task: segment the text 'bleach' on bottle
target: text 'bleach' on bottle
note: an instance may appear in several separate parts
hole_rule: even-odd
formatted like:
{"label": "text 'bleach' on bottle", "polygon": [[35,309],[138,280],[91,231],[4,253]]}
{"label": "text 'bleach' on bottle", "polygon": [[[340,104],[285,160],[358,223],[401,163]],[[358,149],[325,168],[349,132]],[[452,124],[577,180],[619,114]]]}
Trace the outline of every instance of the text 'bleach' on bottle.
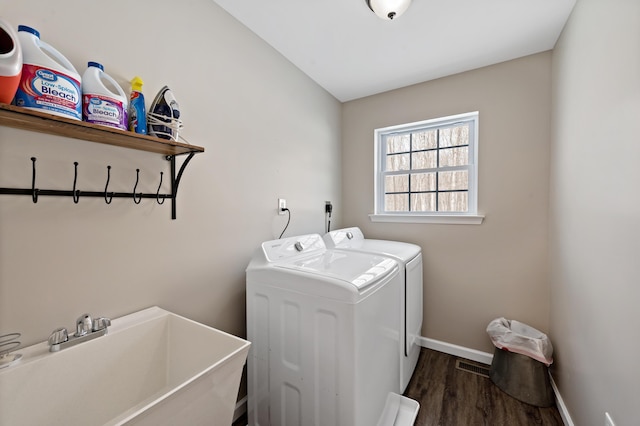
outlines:
{"label": "text 'bleach' on bottle", "polygon": [[[128,122],[127,117],[128,100],[124,91],[112,77],[105,73],[102,64],[95,62],[88,62],[88,67],[82,77],[82,116],[84,121],[91,123],[113,127],[127,131]],[[116,93],[109,89],[104,83],[105,80],[118,92]]]}
{"label": "text 'bleach' on bottle", "polygon": [[14,99],[15,105],[73,119],[81,120],[82,116],[81,91],[81,77],[74,67],[60,52],[40,39],[40,33],[33,28],[23,25],[18,25],[18,39],[22,49],[23,65],[20,83]]}

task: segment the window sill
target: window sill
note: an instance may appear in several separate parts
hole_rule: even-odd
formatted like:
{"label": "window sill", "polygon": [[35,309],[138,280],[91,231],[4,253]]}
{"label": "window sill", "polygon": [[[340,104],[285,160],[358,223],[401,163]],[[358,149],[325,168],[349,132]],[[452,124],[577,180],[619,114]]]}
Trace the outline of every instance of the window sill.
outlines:
{"label": "window sill", "polygon": [[453,224],[478,225],[482,223],[485,216],[483,215],[415,215],[393,214],[370,214],[369,217],[372,222],[405,223],[420,223],[443,224]]}

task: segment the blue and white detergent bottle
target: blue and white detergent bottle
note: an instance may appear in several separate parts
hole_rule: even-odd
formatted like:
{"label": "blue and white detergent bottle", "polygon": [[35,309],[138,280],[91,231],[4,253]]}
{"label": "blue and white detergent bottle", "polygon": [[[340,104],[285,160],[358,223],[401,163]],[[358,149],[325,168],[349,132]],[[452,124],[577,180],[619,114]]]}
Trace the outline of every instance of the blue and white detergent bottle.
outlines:
{"label": "blue and white detergent bottle", "polygon": [[128,112],[129,126],[129,130],[141,134],[147,134],[147,121],[145,105],[145,100],[142,91],[143,80],[137,76],[131,80],[132,90],[130,95]]}
{"label": "blue and white detergent bottle", "polygon": [[80,120],[82,116],[81,107],[81,77],[71,63],[58,51],[48,44],[40,40],[40,35],[38,31],[25,25],[18,25],[18,39],[22,50],[23,60],[22,75],[13,103],[18,106],[41,111],[60,116]]}
{"label": "blue and white detergent bottle", "polygon": [[[91,123],[113,127],[124,130],[127,130],[128,123],[127,116],[128,103],[126,94],[123,90],[113,78],[104,72],[104,68],[100,63],[94,62],[88,62],[88,67],[82,77],[82,116],[84,121]],[[106,80],[117,92],[116,94],[104,84],[103,80]]]}

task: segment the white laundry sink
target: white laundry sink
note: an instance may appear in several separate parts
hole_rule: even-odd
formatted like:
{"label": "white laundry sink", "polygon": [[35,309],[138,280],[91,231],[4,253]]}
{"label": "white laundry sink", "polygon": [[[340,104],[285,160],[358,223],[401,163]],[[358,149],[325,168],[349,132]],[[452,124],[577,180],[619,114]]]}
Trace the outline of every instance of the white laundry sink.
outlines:
{"label": "white laundry sink", "polygon": [[15,351],[23,357],[13,365],[0,369],[0,425],[161,425],[231,425],[243,366],[251,343],[244,340],[177,315],[157,307],[153,307],[113,320],[107,335],[52,353],[46,342]]}

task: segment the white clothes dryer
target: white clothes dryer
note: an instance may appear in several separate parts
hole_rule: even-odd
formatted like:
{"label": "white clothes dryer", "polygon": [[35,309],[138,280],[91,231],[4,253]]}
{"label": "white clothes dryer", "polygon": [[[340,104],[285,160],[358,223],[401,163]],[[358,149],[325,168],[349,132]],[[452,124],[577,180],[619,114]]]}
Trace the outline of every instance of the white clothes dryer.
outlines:
{"label": "white clothes dryer", "polygon": [[256,252],[246,270],[247,337],[252,343],[248,359],[248,416],[250,425],[372,426],[378,424],[389,395],[399,393],[399,321],[400,313],[399,288],[402,283],[397,262],[389,257],[353,252],[328,250],[319,234],[310,234],[264,242]]}
{"label": "white clothes dryer", "polygon": [[401,381],[400,386],[401,392],[404,392],[415,370],[420,352],[419,338],[421,334],[423,318],[423,275],[422,252],[421,247],[417,245],[403,242],[371,239],[365,239],[361,230],[357,227],[336,230],[325,234],[323,238],[327,248],[355,252],[375,254],[392,258],[398,262],[403,282],[401,286],[401,330],[400,357]]}

